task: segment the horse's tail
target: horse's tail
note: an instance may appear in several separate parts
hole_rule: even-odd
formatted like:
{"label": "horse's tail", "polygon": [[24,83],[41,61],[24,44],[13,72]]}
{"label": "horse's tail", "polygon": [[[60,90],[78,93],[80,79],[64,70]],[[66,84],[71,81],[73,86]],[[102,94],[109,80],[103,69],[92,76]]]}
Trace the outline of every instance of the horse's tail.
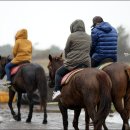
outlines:
{"label": "horse's tail", "polygon": [[36,71],[36,75],[37,87],[39,91],[40,96],[40,100],[41,104],[40,105],[45,107],[46,106],[47,98],[47,81],[44,69],[40,66],[38,67],[37,67]]}
{"label": "horse's tail", "polygon": [[129,82],[130,80],[130,67],[126,67],[128,68],[125,68],[125,71],[127,75],[128,79]]}
{"label": "horse's tail", "polygon": [[97,74],[97,78],[99,81],[100,97],[100,101],[99,105],[97,109],[97,113],[96,113],[97,115],[96,116],[95,123],[97,123],[97,126],[103,124],[101,123],[105,122],[105,120],[107,116],[109,113],[111,106],[111,93],[112,83],[109,76],[104,72],[102,70],[101,74],[100,72],[98,76]]}

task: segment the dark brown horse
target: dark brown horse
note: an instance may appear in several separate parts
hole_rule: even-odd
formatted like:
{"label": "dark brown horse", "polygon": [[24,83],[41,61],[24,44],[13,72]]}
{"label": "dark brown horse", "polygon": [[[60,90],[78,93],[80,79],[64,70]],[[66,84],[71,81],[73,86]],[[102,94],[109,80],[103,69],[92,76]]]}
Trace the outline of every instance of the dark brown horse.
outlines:
{"label": "dark brown horse", "polygon": [[116,62],[117,63],[114,63],[108,66],[103,69],[109,76],[111,78],[112,84],[112,89],[111,93],[112,97],[112,101],[115,107],[115,108],[120,115],[123,121],[123,123],[122,130],[130,130],[130,128],[128,122],[129,117],[130,113],[130,66],[124,63],[120,63]]}
{"label": "dark brown horse", "polygon": [[[18,96],[17,104],[18,110],[18,114],[15,113],[12,106],[12,102],[15,94],[15,90],[14,92],[10,87],[9,92],[9,100],[8,104],[14,119],[18,121],[22,120],[21,119],[20,106],[21,108],[21,99],[22,93],[27,93],[27,94],[29,101],[29,112],[28,117],[26,121],[27,123],[31,122],[33,110],[34,103],[33,100],[33,94],[36,89],[38,89],[40,94],[41,101],[41,105],[43,105],[44,109],[44,116],[43,123],[46,124],[47,122],[46,102],[47,98],[47,82],[44,70],[43,69],[40,65],[36,64],[28,63],[25,64],[27,65],[22,66],[18,71],[12,78],[12,83],[14,88],[17,92]],[[1,57],[0,55],[0,79],[4,79],[3,78],[5,74],[5,65],[12,60],[7,57]]]}
{"label": "dark brown horse", "polygon": [[[68,128],[68,118],[67,109],[73,109],[75,114],[74,116],[73,125],[76,130],[79,130],[78,125],[78,118],[82,107],[83,108],[85,109],[86,130],[89,130],[89,116],[92,120],[94,125],[94,130],[101,130],[101,127],[106,118],[109,113],[110,108],[111,104],[111,97],[110,93],[111,89],[111,81],[109,77],[106,73],[101,70],[96,69],[92,68],[84,68],[83,70],[75,74],[66,85],[62,86],[61,95],[61,97],[59,101],[59,107],[62,114],[64,130],[67,130]],[[63,61],[62,57],[53,57],[50,55],[49,54],[49,59],[50,61],[48,65],[50,81],[50,85],[48,86],[54,86],[54,82],[55,74],[56,70],[63,64]],[[97,105],[99,106],[98,110],[95,109]]]}

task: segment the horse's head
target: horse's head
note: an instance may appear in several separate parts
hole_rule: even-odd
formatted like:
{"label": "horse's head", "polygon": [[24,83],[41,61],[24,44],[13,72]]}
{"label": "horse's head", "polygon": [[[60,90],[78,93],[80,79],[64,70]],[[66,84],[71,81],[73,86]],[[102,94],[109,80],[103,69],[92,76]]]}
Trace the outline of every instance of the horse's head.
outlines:
{"label": "horse's head", "polygon": [[5,72],[5,65],[9,62],[11,61],[10,56],[6,57],[4,57],[0,56],[0,79],[4,79],[2,78],[4,77],[6,73]]}
{"label": "horse's head", "polygon": [[49,73],[49,85],[48,83],[49,87],[53,88],[51,87],[54,87],[55,81],[55,76],[56,70],[62,66],[63,64],[62,54],[59,56],[52,57],[49,53],[49,58],[48,56],[49,60],[49,63],[47,67],[48,67]]}

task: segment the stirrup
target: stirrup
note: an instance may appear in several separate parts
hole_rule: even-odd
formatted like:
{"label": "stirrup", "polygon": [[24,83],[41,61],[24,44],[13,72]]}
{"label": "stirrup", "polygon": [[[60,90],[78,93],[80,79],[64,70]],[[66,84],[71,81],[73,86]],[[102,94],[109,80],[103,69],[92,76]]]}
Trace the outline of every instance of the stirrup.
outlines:
{"label": "stirrup", "polygon": [[9,86],[11,85],[11,81],[4,81],[6,82],[1,82],[0,85],[6,86],[10,85]]}

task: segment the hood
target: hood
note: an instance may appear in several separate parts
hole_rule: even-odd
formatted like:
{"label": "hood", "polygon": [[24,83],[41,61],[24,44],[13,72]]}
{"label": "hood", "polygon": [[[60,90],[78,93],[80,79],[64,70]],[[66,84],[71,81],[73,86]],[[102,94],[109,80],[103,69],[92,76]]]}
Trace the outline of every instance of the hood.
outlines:
{"label": "hood", "polygon": [[81,31],[85,32],[85,26],[83,21],[81,20],[76,20],[71,24],[70,29],[71,33],[73,33],[77,31]]}
{"label": "hood", "polygon": [[15,40],[20,39],[27,39],[27,30],[26,29],[22,29],[18,31],[15,36]]}
{"label": "hood", "polygon": [[95,28],[96,28],[105,32],[108,33],[112,30],[112,28],[110,24],[106,22],[101,22],[100,24],[95,26]]}

